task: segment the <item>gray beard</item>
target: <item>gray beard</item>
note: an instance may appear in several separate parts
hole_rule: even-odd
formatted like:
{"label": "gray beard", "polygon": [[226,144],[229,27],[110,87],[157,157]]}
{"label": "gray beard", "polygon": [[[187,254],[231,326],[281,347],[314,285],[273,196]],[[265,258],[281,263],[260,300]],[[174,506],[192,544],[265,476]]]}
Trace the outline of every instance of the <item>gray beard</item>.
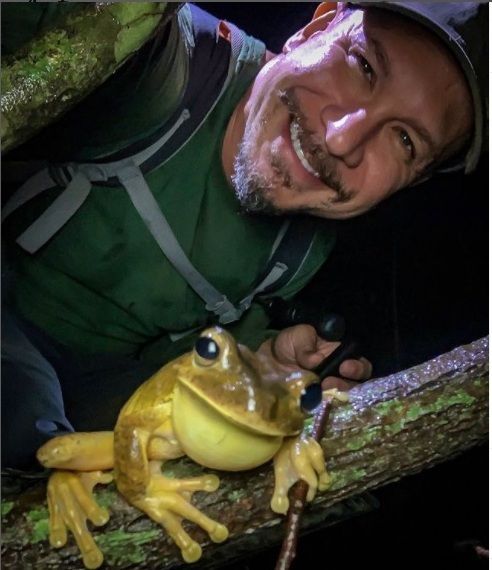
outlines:
{"label": "gray beard", "polygon": [[232,177],[232,182],[235,193],[242,210],[248,213],[259,213],[273,215],[277,215],[282,214],[271,203],[268,196],[269,185],[266,180],[257,173],[253,162],[249,157],[247,142],[243,139],[240,145],[239,151],[234,162],[234,171]]}
{"label": "gray beard", "polygon": [[[250,156],[249,150],[249,146],[246,135],[242,141],[237,155],[234,162],[234,169],[232,177],[232,182],[235,194],[240,204],[242,210],[247,213],[256,213],[266,215],[276,216],[285,215],[304,214],[308,212],[308,208],[283,209],[276,207],[273,203],[270,194],[272,183],[268,181],[256,171],[255,162]],[[279,180],[281,184],[288,187],[292,186],[289,175],[284,172],[280,163],[273,156],[272,161],[272,166],[276,174],[276,180]]]}

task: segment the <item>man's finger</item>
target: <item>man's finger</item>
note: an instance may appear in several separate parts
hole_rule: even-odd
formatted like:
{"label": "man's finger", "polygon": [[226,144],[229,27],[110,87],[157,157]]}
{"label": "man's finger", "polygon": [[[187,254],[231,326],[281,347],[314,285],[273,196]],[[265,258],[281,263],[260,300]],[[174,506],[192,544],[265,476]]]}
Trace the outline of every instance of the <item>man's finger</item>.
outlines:
{"label": "man's finger", "polygon": [[354,381],[344,379],[337,377],[332,377],[330,376],[322,381],[322,389],[324,390],[331,389],[335,388],[341,391],[348,391],[359,383]]}
{"label": "man's finger", "polygon": [[324,341],[316,346],[306,346],[297,350],[296,354],[297,364],[306,369],[312,369],[318,366],[323,360],[329,356],[340,346],[340,342],[332,342]]}
{"label": "man's finger", "polygon": [[370,378],[372,374],[372,365],[366,358],[362,357],[359,359],[349,359],[345,361],[341,364],[339,369],[340,375],[351,380],[366,380]]}

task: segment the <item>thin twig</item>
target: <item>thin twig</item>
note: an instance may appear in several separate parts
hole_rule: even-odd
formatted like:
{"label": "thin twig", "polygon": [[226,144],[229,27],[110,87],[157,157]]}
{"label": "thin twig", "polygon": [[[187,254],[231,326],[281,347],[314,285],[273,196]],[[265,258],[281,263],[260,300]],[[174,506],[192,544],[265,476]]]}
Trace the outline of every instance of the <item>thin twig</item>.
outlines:
{"label": "thin twig", "polygon": [[[275,570],[288,570],[291,566],[292,562],[296,556],[298,537],[302,515],[306,502],[308,490],[308,484],[303,480],[299,480],[292,487],[289,494],[289,499],[290,507],[287,515],[285,535],[275,568]],[[332,406],[332,399],[327,399],[322,402],[319,409],[316,414],[311,435],[316,441],[320,441],[324,433],[324,429]]]}

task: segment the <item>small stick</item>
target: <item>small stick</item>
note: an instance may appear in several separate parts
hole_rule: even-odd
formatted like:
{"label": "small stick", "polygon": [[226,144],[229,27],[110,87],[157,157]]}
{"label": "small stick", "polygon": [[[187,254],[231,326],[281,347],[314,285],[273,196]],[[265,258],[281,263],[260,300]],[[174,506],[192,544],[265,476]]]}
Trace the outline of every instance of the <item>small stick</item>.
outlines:
{"label": "small stick", "polygon": [[[288,570],[296,555],[296,550],[302,515],[302,512],[305,507],[308,489],[308,484],[303,480],[299,480],[292,486],[289,496],[290,507],[287,515],[286,528],[286,532],[275,568],[275,570]],[[328,417],[332,402],[331,398],[322,401],[319,409],[316,413],[311,436],[317,441],[321,440]]]}

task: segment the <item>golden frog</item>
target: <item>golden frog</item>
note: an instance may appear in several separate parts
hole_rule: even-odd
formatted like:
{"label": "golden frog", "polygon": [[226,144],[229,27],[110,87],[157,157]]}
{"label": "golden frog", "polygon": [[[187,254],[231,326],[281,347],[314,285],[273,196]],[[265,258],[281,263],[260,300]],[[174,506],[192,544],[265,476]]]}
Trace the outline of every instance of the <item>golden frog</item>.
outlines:
{"label": "golden frog", "polygon": [[206,329],[197,340],[194,350],[167,364],[140,386],[122,409],[113,432],[73,433],[52,439],[38,450],[37,458],[45,467],[54,468],[48,484],[48,500],[50,512],[50,543],[55,547],[62,547],[67,541],[67,528],[73,532],[87,568],[97,568],[103,563],[103,556],[87,527],[87,519],[98,525],[106,524],[109,513],[94,501],[92,490],[96,483],[109,483],[113,477],[103,470],[114,469],[114,478],[118,489],[129,502],[164,527],[180,549],[185,562],[194,562],[201,557],[201,548],[182,527],[181,520],[186,519],[202,527],[214,542],[223,542],[229,534],[226,527],[208,517],[190,503],[194,491],[215,491],[219,485],[219,478],[213,474],[181,480],[165,477],[161,469],[163,462],[185,455],[205,467],[218,470],[239,471],[256,467],[274,458],[275,486],[270,508],[277,513],[286,513],[289,505],[287,491],[297,480],[304,479],[309,485],[308,500],[312,500],[318,488],[323,491],[329,484],[322,451],[316,440],[300,433],[306,416],[300,401],[311,393],[319,403],[321,396],[319,380],[313,373],[305,371],[282,372],[268,358],[237,344],[230,334],[218,327]]}

